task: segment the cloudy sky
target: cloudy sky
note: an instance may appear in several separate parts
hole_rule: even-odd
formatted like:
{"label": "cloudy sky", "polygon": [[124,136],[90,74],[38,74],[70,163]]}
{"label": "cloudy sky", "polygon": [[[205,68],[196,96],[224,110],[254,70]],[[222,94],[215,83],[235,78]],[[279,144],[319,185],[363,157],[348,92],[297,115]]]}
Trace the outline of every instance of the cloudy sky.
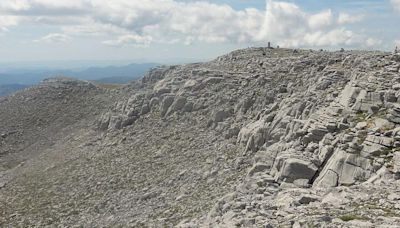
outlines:
{"label": "cloudy sky", "polygon": [[176,60],[196,60],[212,58],[234,49],[252,46],[263,46],[270,40],[273,44],[285,47],[336,49],[342,47],[349,49],[372,49],[393,50],[396,43],[400,46],[400,0],[287,0],[283,1],[271,0],[216,0],[212,1],[200,0],[0,0],[0,62],[15,61],[82,60],[121,60],[166,62]]}

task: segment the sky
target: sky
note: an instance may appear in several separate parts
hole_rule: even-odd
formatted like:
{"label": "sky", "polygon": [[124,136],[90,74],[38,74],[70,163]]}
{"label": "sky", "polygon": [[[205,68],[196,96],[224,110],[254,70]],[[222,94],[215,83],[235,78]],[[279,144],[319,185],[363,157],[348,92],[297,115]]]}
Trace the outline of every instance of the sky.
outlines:
{"label": "sky", "polygon": [[400,45],[400,0],[228,0],[216,0],[212,1],[198,0],[0,0],[0,62],[81,61],[112,61],[157,62],[164,63],[185,61],[187,62],[211,59],[236,49],[254,46],[266,46],[267,42],[287,48],[340,49],[394,50],[395,45]]}

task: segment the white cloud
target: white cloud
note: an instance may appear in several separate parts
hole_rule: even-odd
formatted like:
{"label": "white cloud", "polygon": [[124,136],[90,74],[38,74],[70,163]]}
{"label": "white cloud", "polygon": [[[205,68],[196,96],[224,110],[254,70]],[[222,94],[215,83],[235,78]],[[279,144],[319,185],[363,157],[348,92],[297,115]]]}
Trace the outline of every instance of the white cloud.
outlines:
{"label": "white cloud", "polygon": [[12,16],[1,16],[0,14],[0,32],[4,31],[3,32],[8,30],[8,27],[15,26],[17,25],[19,20],[18,17]]}
{"label": "white cloud", "polygon": [[383,42],[382,40],[373,38],[368,38],[366,41],[366,46],[369,47],[376,47],[382,44]]}
{"label": "white cloud", "polygon": [[295,4],[283,2],[268,1],[264,23],[261,32],[258,37],[258,40],[269,40],[282,46],[295,47],[304,47],[302,46],[313,47],[346,46],[357,45],[364,46],[366,39],[352,31],[347,29],[338,23],[331,10],[322,11],[322,12],[314,14],[310,14],[302,10]]}
{"label": "white cloud", "polygon": [[89,20],[85,22],[86,23],[75,25],[71,25],[63,26],[62,29],[63,32],[68,34],[77,35],[99,36],[112,35],[120,35],[118,36],[125,34],[127,35],[131,33],[130,31],[124,28],[122,28],[118,26],[110,24],[104,24],[96,22],[92,20]]}
{"label": "white cloud", "polygon": [[398,10],[400,13],[400,0],[391,0],[391,3],[395,10]]}
{"label": "white cloud", "polygon": [[152,37],[148,36],[141,36],[133,34],[129,34],[131,35],[126,35],[118,37],[118,39],[114,40],[103,41],[103,44],[111,46],[121,46],[129,44],[134,44],[140,46],[148,46],[152,41]]}
{"label": "white cloud", "polygon": [[[103,44],[112,46],[135,45],[147,46],[153,43],[181,43],[187,45],[195,43],[251,43],[271,41],[280,45],[293,47],[304,46],[315,46],[366,45],[367,38],[360,39],[363,36],[343,27],[345,24],[354,22],[361,19],[347,14],[341,14],[337,17],[330,9],[316,13],[308,13],[293,3],[267,0],[266,11],[252,8],[237,11],[228,5],[201,1],[184,2],[175,0],[37,0],[0,0],[0,13],[21,18],[20,23],[52,24],[60,27],[61,32],[49,35],[38,40],[64,42],[72,36],[93,35],[105,37]],[[12,25],[4,24],[4,29]]]}
{"label": "white cloud", "polygon": [[72,13],[72,11],[66,12],[68,11],[64,11],[68,9],[75,10],[82,10],[86,7],[90,5],[91,0],[1,0],[0,5],[0,10],[7,12],[21,13],[38,14],[52,14],[55,10],[60,9],[67,13]]}
{"label": "white cloud", "polygon": [[310,15],[308,21],[309,25],[311,29],[323,29],[332,25],[333,17],[331,9],[314,15]]}
{"label": "white cloud", "polygon": [[[183,3],[170,0],[141,0],[140,4],[136,1],[127,2],[126,1],[117,0],[110,5],[106,5],[101,3],[95,4],[96,12],[94,16],[96,21],[100,21],[105,24],[111,24],[130,31],[141,36],[152,36],[156,42],[167,42],[178,39],[182,40],[191,37],[200,42],[243,42],[250,41],[254,35],[259,30],[263,17],[263,13],[255,9],[249,9],[240,11],[236,11],[227,5],[219,5],[206,2]],[[112,8],[111,12],[108,10]]]}
{"label": "white cloud", "polygon": [[71,40],[71,37],[67,35],[63,34],[55,33],[51,33],[39,39],[33,41],[36,42],[54,43],[63,43],[67,42]]}
{"label": "white cloud", "polygon": [[30,8],[30,3],[27,1],[9,0],[4,0],[0,2],[0,9],[2,9],[2,11],[17,11],[26,10]]}
{"label": "white cloud", "polygon": [[363,20],[364,19],[364,15],[358,14],[353,15],[346,13],[340,13],[338,19],[338,23],[340,24],[344,24],[355,23]]}
{"label": "white cloud", "polygon": [[314,46],[331,46],[346,45],[350,45],[354,43],[355,41],[355,36],[353,32],[343,29],[337,29],[326,32],[319,31],[315,32],[307,33],[304,37],[304,38],[300,44],[301,45]]}

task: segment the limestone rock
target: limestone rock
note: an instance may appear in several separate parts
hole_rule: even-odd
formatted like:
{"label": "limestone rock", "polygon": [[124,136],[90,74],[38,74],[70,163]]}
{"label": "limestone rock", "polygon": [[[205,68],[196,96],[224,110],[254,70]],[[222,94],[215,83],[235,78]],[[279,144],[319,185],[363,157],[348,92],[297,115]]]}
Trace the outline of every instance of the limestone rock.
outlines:
{"label": "limestone rock", "polygon": [[393,157],[393,172],[398,173],[400,173],[400,152],[396,152]]}
{"label": "limestone rock", "polygon": [[317,170],[316,166],[310,162],[309,162],[294,158],[291,158],[287,159],[282,162],[282,166],[278,168],[279,172],[274,177],[278,180],[282,180],[285,182],[291,183],[298,179],[304,179],[311,180],[315,174]]}
{"label": "limestone rock", "polygon": [[173,103],[175,98],[174,96],[167,96],[163,98],[161,105],[161,114],[163,117],[166,113],[167,115],[168,110]]}
{"label": "limestone rock", "polygon": [[334,187],[340,185],[349,185],[354,184],[358,181],[367,180],[371,174],[369,170],[372,168],[368,159],[361,157],[356,154],[349,154],[344,151],[340,150],[336,150],[323,169],[314,183],[314,186],[319,187]]}
{"label": "limestone rock", "polygon": [[269,47],[238,50],[208,62],[158,67],[152,70],[141,79],[115,89],[105,89],[95,83],[62,78],[47,80],[38,85],[7,97],[0,98],[0,178],[1,206],[0,227],[68,227],[72,225],[84,227],[350,227],[395,227],[400,223],[399,200],[400,176],[400,124],[399,55],[382,52],[350,51],[334,52],[278,48]]}

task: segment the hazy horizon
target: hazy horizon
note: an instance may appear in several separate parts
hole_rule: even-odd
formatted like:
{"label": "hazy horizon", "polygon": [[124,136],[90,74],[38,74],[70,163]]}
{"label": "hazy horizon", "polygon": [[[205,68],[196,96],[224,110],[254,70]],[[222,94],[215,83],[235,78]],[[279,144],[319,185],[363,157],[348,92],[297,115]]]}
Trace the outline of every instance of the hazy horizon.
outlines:
{"label": "hazy horizon", "polygon": [[0,61],[0,71],[6,69],[42,69],[63,69],[61,68],[70,69],[77,69],[75,70],[83,69],[91,67],[101,67],[120,66],[124,66],[132,64],[139,64],[154,63],[162,65],[182,64],[200,61],[206,61],[211,59],[179,59],[167,61],[162,61],[140,60],[128,60],[130,59],[122,60],[116,60],[110,59],[108,60],[49,60],[33,61],[35,60],[27,61]]}

